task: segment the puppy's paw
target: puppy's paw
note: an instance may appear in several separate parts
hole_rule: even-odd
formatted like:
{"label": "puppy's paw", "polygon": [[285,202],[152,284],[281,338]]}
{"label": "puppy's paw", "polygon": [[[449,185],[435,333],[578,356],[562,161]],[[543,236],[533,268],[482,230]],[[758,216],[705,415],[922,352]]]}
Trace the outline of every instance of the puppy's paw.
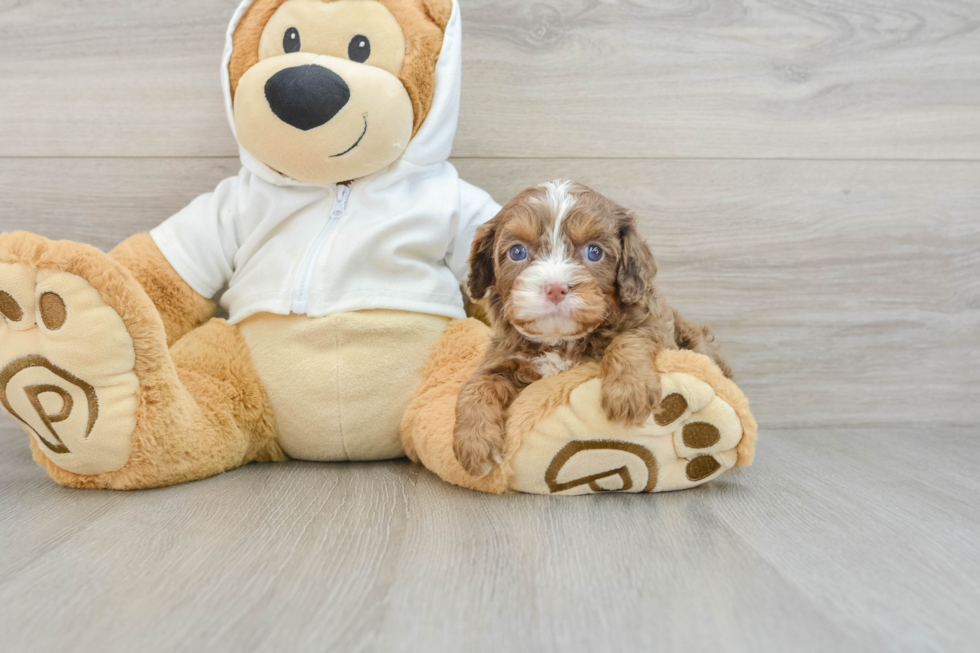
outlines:
{"label": "puppy's paw", "polygon": [[509,387],[503,386],[500,377],[477,373],[464,384],[457,399],[453,446],[455,456],[466,472],[475,477],[483,478],[491,472],[494,465],[502,462],[505,445],[505,412]]}
{"label": "puppy's paw", "polygon": [[504,439],[502,430],[494,425],[486,424],[475,424],[465,425],[458,421],[454,434],[453,450],[456,457],[463,468],[472,476],[479,478],[485,477],[492,471],[494,464],[501,464],[504,447]]}
{"label": "puppy's paw", "polygon": [[643,424],[660,406],[662,398],[662,391],[659,376],[654,373],[642,378],[631,378],[619,375],[608,375],[602,378],[601,405],[609,421],[625,423],[632,426]]}

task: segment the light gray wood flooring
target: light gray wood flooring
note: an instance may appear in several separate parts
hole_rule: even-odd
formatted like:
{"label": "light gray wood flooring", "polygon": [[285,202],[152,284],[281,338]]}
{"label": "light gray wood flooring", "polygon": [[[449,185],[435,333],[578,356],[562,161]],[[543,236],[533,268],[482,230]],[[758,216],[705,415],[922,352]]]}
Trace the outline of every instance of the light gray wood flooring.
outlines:
{"label": "light gray wood flooring", "polygon": [[[257,465],[189,486],[129,494],[71,491],[55,486],[31,460],[25,437],[11,419],[0,415],[0,648],[5,651],[733,651],[972,651],[980,640],[980,492],[975,452],[980,442],[980,3],[975,0],[539,0],[464,0],[464,92],[454,161],[464,176],[504,201],[526,185],[562,176],[583,180],[636,210],[661,264],[660,284],[687,316],[712,323],[761,424],[758,464],[701,489],[668,495],[588,498],[489,497],[448,486],[409,463]],[[136,1],[0,0],[0,232],[19,228],[108,248],[134,232],[149,229],[239,168],[217,85],[223,31],[237,0]]]}

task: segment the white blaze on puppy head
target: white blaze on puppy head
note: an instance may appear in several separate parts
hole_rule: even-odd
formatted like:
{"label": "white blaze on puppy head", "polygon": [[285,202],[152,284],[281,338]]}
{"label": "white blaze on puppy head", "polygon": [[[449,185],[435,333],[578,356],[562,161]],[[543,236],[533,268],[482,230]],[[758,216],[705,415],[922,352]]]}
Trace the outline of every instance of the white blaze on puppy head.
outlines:
{"label": "white blaze on puppy head", "polygon": [[576,203],[576,199],[571,193],[572,182],[568,180],[556,180],[540,186],[545,192],[544,200],[551,213],[551,217],[553,222],[551,231],[549,260],[556,261],[567,261],[567,251],[561,229],[563,223]]}
{"label": "white blaze on puppy head", "polygon": [[556,180],[539,186],[543,193],[537,197],[531,197],[530,201],[539,205],[539,210],[545,215],[548,232],[539,239],[534,259],[518,277],[513,289],[508,313],[515,325],[528,325],[532,328],[517,326],[524,336],[534,339],[563,339],[585,335],[577,315],[584,307],[582,293],[574,291],[591,277],[584,266],[569,256],[570,244],[563,233],[563,224],[576,203],[576,198],[571,192],[572,183],[567,180]]}

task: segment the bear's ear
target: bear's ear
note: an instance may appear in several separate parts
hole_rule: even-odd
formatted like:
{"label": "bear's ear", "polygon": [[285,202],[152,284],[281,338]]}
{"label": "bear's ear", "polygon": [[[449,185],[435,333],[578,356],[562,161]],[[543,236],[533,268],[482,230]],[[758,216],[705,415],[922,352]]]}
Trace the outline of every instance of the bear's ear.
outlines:
{"label": "bear's ear", "polygon": [[412,103],[414,115],[413,138],[428,115],[435,94],[435,69],[442,49],[444,36],[453,8],[452,0],[378,0],[390,10],[401,26],[405,35],[406,51],[403,67],[399,77],[409,94]]}
{"label": "bear's ear", "polygon": [[433,22],[444,32],[451,17],[452,11],[452,0],[420,0],[423,10],[430,20]]}
{"label": "bear's ear", "polygon": [[245,12],[236,28],[232,38],[233,49],[230,61],[228,65],[232,98],[234,98],[241,77],[253,66],[259,62],[259,44],[266,25],[279,8],[287,0],[256,0]]}

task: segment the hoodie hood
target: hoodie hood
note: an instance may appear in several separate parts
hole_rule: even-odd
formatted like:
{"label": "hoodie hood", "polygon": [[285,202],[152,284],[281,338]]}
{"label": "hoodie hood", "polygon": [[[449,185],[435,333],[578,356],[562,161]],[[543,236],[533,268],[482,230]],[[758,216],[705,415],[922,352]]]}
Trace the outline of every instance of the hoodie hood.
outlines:
{"label": "hoodie hood", "polygon": [[[470,247],[477,229],[501,209],[487,193],[463,181],[449,160],[460,105],[461,33],[458,3],[454,0],[438,57],[429,111],[401,157],[383,169],[355,180],[353,184],[305,184],[277,173],[242,149],[242,170],[153,230],[151,236],[172,267],[198,294],[210,298],[224,289],[220,300],[234,325],[256,314],[305,315],[314,318],[354,311],[383,310],[420,313],[460,319],[466,317],[460,286],[467,278]],[[221,77],[231,126],[234,131],[229,68],[233,36],[251,1],[242,3],[230,24]]]}
{"label": "hoodie hood", "polygon": [[[424,121],[400,158],[385,168],[368,176],[372,178],[389,174],[405,164],[421,168],[441,164],[450,157],[457,127],[460,107],[462,39],[461,21],[458,0],[452,0],[452,13],[446,28],[435,71],[435,89],[430,109]],[[244,0],[236,10],[227,29],[225,46],[221,67],[221,80],[227,118],[233,134],[236,130],[235,124],[229,67],[232,55],[234,33],[246,12],[255,0]],[[240,159],[245,169],[267,182],[279,186],[312,186],[278,173],[257,159],[239,145]]]}

